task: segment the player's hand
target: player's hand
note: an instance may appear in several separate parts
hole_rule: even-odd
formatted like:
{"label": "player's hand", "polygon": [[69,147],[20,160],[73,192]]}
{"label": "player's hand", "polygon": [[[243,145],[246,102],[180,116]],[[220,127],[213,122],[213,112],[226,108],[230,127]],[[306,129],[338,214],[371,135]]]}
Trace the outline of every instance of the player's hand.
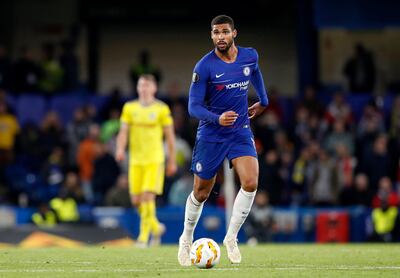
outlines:
{"label": "player's hand", "polygon": [[168,161],[166,167],[166,176],[170,177],[171,176],[175,175],[177,171],[177,165],[175,161],[169,160]]}
{"label": "player's hand", "polygon": [[258,102],[248,108],[249,118],[250,119],[252,119],[259,115],[264,111],[266,107],[263,106]]}
{"label": "player's hand", "polygon": [[115,154],[115,158],[117,162],[120,162],[125,160],[125,150],[119,149],[117,149]]}
{"label": "player's hand", "polygon": [[239,116],[236,112],[232,111],[227,111],[223,113],[222,113],[219,118],[219,124],[222,126],[228,126],[233,125]]}

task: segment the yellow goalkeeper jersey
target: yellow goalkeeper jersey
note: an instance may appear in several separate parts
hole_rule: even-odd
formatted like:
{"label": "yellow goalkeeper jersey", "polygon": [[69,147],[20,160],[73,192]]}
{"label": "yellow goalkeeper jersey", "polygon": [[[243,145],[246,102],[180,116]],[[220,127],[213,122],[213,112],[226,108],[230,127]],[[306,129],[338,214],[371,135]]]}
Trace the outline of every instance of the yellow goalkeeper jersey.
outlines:
{"label": "yellow goalkeeper jersey", "polygon": [[152,163],[160,163],[164,162],[165,158],[163,146],[163,128],[173,124],[173,121],[169,107],[164,102],[157,100],[148,106],[144,106],[137,100],[135,101],[127,102],[123,107],[122,113],[120,119],[121,123],[126,123],[129,127],[129,163],[132,165],[144,165]]}

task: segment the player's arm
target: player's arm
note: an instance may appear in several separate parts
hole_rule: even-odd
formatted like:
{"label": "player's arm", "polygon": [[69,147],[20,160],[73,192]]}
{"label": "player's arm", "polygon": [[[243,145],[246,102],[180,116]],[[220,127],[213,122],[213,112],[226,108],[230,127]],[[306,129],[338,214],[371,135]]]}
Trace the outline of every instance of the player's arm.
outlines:
{"label": "player's arm", "polygon": [[255,52],[257,59],[256,64],[257,62],[256,67],[252,74],[251,78],[251,82],[253,85],[255,89],[259,99],[259,102],[258,102],[254,104],[250,107],[249,108],[250,119],[262,113],[265,108],[268,104],[268,99],[266,90],[261,71],[260,70],[258,66],[258,56],[257,52]]}
{"label": "player's arm", "polygon": [[193,74],[192,81],[189,92],[188,110],[191,117],[194,117],[200,120],[206,121],[218,124],[219,119],[219,115],[213,113],[206,108],[204,104],[207,87],[208,81],[208,71],[202,63],[198,63],[195,67]]}
{"label": "player's arm", "polygon": [[125,160],[125,151],[127,146],[128,140],[129,130],[129,126],[127,123],[121,122],[119,133],[118,132],[116,143],[116,147],[115,158],[117,161],[121,161]]}
{"label": "player's arm", "polygon": [[206,94],[208,81],[208,77],[207,70],[201,64],[197,64],[194,70],[192,81],[190,88],[189,95],[188,109],[190,116],[201,120],[210,122],[224,126],[232,125],[236,120],[238,116],[237,112],[231,111],[227,111],[220,115],[214,113],[210,111],[206,108],[204,103]]}
{"label": "player's arm", "polygon": [[170,126],[166,126],[162,129],[164,130],[164,134],[167,146],[168,154],[168,158],[166,166],[166,174],[167,176],[171,176],[175,174],[177,170],[176,157],[176,143],[174,130],[173,125],[168,125]]}

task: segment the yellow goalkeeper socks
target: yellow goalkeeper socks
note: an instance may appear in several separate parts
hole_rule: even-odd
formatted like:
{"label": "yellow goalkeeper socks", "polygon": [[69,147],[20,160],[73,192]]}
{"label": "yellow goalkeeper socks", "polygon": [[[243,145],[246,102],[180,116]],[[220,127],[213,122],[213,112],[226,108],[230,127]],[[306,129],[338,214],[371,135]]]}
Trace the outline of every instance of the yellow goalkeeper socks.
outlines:
{"label": "yellow goalkeeper socks", "polygon": [[157,218],[156,213],[156,205],[154,200],[152,201],[147,202],[148,213],[149,217],[150,228],[151,232],[155,235],[158,235],[160,232],[160,224]]}
{"label": "yellow goalkeeper socks", "polygon": [[143,243],[147,243],[149,239],[151,233],[154,235],[159,235],[160,231],[160,224],[157,218],[156,213],[156,206],[155,201],[151,201],[147,202],[142,202],[138,209],[140,217],[140,233],[137,240]]}
{"label": "yellow goalkeeper socks", "polygon": [[148,203],[141,203],[138,210],[139,211],[140,221],[140,232],[137,240],[143,243],[147,243],[149,239],[151,227],[149,208]]}

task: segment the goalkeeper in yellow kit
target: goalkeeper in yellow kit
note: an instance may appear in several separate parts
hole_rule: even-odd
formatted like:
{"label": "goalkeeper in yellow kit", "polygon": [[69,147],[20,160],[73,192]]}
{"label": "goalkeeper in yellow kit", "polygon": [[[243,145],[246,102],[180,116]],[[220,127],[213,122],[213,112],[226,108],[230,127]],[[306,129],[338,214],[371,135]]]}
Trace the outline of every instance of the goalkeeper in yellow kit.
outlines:
{"label": "goalkeeper in yellow kit", "polygon": [[[129,140],[129,184],[132,204],[138,208],[140,219],[140,232],[137,241],[138,247],[147,247],[150,235],[152,235],[152,245],[156,245],[160,243],[160,238],[165,230],[165,226],[157,220],[155,203],[156,195],[161,195],[163,191],[164,177],[164,171],[167,176],[175,175],[177,168],[175,157],[175,138],[173,125],[173,121],[169,107],[161,101],[155,98],[155,94],[157,90],[157,84],[153,75],[145,74],[140,76],[137,84],[138,100],[128,102],[124,105],[120,119],[121,125],[117,140],[116,152],[115,156],[117,161],[121,161],[125,159],[125,150]],[[163,146],[163,136],[165,136],[168,152],[168,159],[165,164],[165,156]]]}

